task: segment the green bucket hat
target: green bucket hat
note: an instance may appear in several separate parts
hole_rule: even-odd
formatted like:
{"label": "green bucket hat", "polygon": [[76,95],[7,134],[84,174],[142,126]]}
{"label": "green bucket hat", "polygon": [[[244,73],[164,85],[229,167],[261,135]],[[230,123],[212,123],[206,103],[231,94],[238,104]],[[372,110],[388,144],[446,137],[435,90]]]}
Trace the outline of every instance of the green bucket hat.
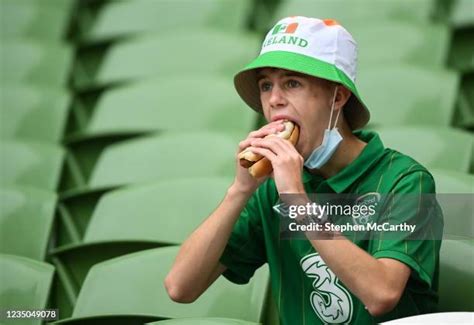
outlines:
{"label": "green bucket hat", "polygon": [[299,16],[283,18],[268,32],[262,45],[260,55],[234,77],[234,85],[241,98],[254,110],[261,113],[262,109],[257,81],[257,70],[264,67],[281,68],[340,83],[353,93],[344,108],[344,116],[353,130],[361,128],[366,125],[370,118],[370,113],[361,98],[355,84],[357,61],[357,45],[350,33],[335,21],[328,19],[324,20]]}

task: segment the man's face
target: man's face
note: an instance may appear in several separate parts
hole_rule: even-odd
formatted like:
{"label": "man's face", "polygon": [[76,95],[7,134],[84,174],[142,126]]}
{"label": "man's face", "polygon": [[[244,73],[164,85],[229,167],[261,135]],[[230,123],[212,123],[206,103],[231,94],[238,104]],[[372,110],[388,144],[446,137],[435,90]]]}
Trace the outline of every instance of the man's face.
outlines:
{"label": "man's face", "polygon": [[[326,81],[303,74],[287,70],[271,68],[265,68],[258,71],[258,83],[263,111],[265,117],[269,122],[281,119],[287,119],[292,121],[299,125],[300,129],[300,136],[296,148],[303,157],[306,160],[314,149],[321,144],[324,132],[328,125],[334,91],[334,87],[330,87]],[[335,114],[332,118],[334,122]]]}

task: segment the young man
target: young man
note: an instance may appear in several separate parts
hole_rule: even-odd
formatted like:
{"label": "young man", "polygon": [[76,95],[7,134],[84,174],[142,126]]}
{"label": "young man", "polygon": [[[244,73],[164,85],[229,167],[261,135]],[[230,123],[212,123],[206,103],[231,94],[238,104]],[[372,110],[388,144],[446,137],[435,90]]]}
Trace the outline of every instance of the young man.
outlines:
{"label": "young man", "polygon": [[[278,22],[268,33],[259,56],[235,77],[235,85],[239,94],[250,107],[264,114],[269,124],[251,133],[239,145],[237,154],[248,147],[270,160],[273,168],[272,176],[256,180],[237,163],[236,177],[220,205],[184,243],[165,282],[170,298],[180,302],[193,302],[222,274],[234,283],[247,283],[256,269],[265,263],[269,263],[272,289],[282,324],[304,324],[343,323],[362,324],[436,311],[440,240],[411,240],[404,238],[385,240],[380,236],[372,236],[370,240],[338,236],[338,240],[324,240],[308,235],[302,240],[281,239],[280,218],[274,207],[285,194],[297,194],[299,199],[308,202],[310,193],[350,193],[360,197],[368,195],[378,198],[385,193],[434,193],[434,182],[428,171],[414,160],[395,151],[385,148],[376,133],[356,131],[368,122],[369,114],[355,87],[356,43],[348,32],[334,21],[302,17],[288,17]],[[438,209],[426,209],[416,204],[398,200],[380,210],[377,221],[400,218],[404,221],[416,221],[421,217],[434,235],[429,239],[436,239],[443,222]],[[282,120],[291,120],[300,127],[299,139],[295,147],[279,137],[264,137],[283,130]]]}

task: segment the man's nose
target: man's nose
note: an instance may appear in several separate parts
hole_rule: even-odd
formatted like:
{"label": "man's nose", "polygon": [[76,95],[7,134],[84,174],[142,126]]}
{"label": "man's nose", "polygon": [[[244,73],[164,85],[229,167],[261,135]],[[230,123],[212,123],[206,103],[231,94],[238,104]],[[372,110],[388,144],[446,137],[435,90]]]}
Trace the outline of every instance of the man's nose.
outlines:
{"label": "man's nose", "polygon": [[270,97],[269,100],[270,107],[274,108],[283,107],[286,105],[286,99],[284,95],[284,93],[280,87],[276,86],[274,86],[271,91]]}

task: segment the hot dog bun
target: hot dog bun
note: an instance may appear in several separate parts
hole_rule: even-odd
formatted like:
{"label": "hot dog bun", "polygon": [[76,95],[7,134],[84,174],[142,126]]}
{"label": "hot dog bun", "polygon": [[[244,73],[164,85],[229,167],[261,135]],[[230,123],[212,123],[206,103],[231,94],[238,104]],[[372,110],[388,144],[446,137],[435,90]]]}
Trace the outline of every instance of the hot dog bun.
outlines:
{"label": "hot dog bun", "polygon": [[[270,161],[259,154],[251,152],[251,148],[247,148],[239,154],[239,161],[241,166],[249,169],[249,173],[255,178],[259,178],[271,173],[273,169]],[[299,129],[297,125],[290,121],[285,121],[284,123],[285,129],[277,134],[272,134],[265,137],[277,136],[290,141],[295,146],[297,142],[299,137]]]}

